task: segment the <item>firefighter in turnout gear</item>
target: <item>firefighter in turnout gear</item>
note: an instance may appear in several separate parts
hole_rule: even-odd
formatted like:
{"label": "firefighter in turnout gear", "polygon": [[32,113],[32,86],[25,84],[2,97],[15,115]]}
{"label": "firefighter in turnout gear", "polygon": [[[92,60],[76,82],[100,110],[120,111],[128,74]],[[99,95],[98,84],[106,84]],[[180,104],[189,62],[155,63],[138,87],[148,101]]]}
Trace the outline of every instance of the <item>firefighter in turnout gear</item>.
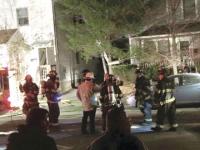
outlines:
{"label": "firefighter in turnout gear", "polygon": [[107,73],[107,74],[104,75],[104,82],[101,84],[100,99],[102,114],[102,130],[105,131],[106,129],[106,118],[108,111],[112,106],[112,104],[114,101],[112,95],[112,89],[111,89],[113,85],[113,88],[115,97],[119,102],[122,97],[122,93],[119,87],[120,86],[123,84],[122,81],[118,80],[112,75]]}
{"label": "firefighter in turnout gear", "polygon": [[43,87],[45,90],[45,94],[47,98],[47,102],[49,110],[49,120],[50,126],[57,126],[59,125],[58,120],[60,114],[60,110],[58,102],[60,101],[60,97],[58,93],[59,83],[59,77],[58,79],[57,74],[55,70],[51,70],[48,75],[49,79],[44,83],[45,87]]}
{"label": "firefighter in turnout gear", "polygon": [[21,83],[19,87],[20,91],[20,92],[24,92],[25,94],[24,102],[22,108],[23,113],[27,115],[27,114],[30,110],[30,109],[34,108],[39,107],[38,99],[37,97],[39,93],[39,89],[37,85],[34,82],[33,84],[32,77],[31,75],[26,75],[25,80],[26,81],[23,86]]}
{"label": "firefighter in turnout gear", "polygon": [[135,96],[137,104],[137,105],[142,113],[143,113],[144,117],[144,122],[143,120],[142,125],[150,125],[152,122],[152,115],[151,111],[152,105],[152,92],[150,88],[150,82],[144,75],[143,71],[138,68],[135,73],[136,73],[137,76],[135,86],[136,91]]}
{"label": "firefighter in turnout gear", "polygon": [[163,128],[165,117],[167,116],[168,121],[170,126],[169,131],[176,131],[176,129],[178,126],[178,124],[176,122],[176,103],[175,98],[173,94],[174,85],[172,81],[166,77],[166,71],[164,70],[160,70],[158,83],[156,88],[157,88],[156,94],[155,97],[158,101],[160,105],[157,112],[157,117],[156,126],[152,128],[152,130],[157,131],[161,131]]}

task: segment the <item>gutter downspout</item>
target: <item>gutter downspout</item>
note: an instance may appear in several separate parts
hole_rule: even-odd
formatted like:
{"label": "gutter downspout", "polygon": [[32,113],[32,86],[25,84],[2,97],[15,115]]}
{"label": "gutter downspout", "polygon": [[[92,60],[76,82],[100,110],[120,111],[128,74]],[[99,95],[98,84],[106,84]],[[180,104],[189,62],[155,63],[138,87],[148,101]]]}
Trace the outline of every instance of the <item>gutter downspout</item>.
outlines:
{"label": "gutter downspout", "polygon": [[56,65],[56,69],[58,73],[58,76],[60,76],[60,68],[59,55],[59,51],[57,37],[56,22],[56,18],[55,20],[56,16],[56,13],[54,7],[55,9],[54,4],[54,0],[51,0],[52,4],[52,10],[53,20],[54,32],[53,30],[54,34],[53,32],[54,36],[53,44],[54,46],[54,52]]}

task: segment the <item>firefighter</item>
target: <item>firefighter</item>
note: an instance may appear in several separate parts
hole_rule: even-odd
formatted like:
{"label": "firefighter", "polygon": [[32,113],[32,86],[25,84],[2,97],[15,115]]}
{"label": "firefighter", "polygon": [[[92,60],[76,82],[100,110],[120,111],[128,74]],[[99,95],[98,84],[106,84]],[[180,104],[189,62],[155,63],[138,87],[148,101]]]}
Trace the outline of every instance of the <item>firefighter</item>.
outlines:
{"label": "firefighter", "polygon": [[144,122],[143,120],[142,125],[150,125],[152,122],[152,115],[151,111],[152,105],[152,92],[150,88],[150,82],[144,75],[143,71],[141,69],[137,68],[135,74],[136,72],[136,76],[137,74],[135,86],[136,91],[135,96],[137,105],[142,113],[143,113],[144,117]]}
{"label": "firefighter", "polygon": [[49,110],[49,120],[50,126],[57,126],[59,125],[58,120],[60,114],[60,110],[58,102],[60,101],[60,98],[58,93],[59,83],[59,78],[57,76],[57,72],[55,70],[51,70],[48,75],[49,78],[44,85],[45,85],[45,94],[47,98],[47,102]]}
{"label": "firefighter", "polygon": [[106,129],[106,118],[108,111],[112,106],[113,100],[114,102],[112,95],[111,91],[112,92],[113,92],[111,88],[112,88],[113,85],[113,88],[115,97],[117,100],[118,102],[122,97],[122,93],[119,87],[120,86],[123,84],[122,81],[118,80],[112,75],[107,73],[107,74],[104,75],[104,81],[101,86],[100,97],[101,108],[102,114],[102,130],[105,131]]}
{"label": "firefighter", "polygon": [[39,107],[38,99],[37,97],[39,93],[39,89],[37,85],[34,82],[33,84],[32,77],[31,75],[26,75],[25,79],[26,83],[25,81],[24,85],[19,84],[21,85],[19,86],[20,92],[24,92],[25,94],[24,102],[22,108],[23,113],[27,115],[27,114],[30,110],[30,109]]}
{"label": "firefighter", "polygon": [[176,131],[178,125],[176,122],[176,103],[175,98],[173,94],[173,90],[174,86],[173,87],[173,82],[167,78],[166,74],[166,70],[163,69],[159,71],[159,77],[157,87],[156,94],[155,98],[159,101],[160,106],[158,109],[157,113],[157,117],[156,126],[152,128],[152,130],[157,131],[161,131],[163,128],[165,118],[167,115],[168,121],[170,125],[169,131]]}

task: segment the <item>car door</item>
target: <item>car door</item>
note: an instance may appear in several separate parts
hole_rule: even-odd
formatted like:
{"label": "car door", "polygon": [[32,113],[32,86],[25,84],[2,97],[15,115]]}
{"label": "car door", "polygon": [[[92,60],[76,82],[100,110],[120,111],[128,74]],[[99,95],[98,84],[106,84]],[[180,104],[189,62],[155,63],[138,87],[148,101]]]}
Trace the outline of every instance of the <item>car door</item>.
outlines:
{"label": "car door", "polygon": [[177,104],[188,104],[200,102],[200,76],[190,75],[182,75],[177,77],[179,81],[179,82],[178,86],[177,84],[174,93],[175,98],[176,96]]}

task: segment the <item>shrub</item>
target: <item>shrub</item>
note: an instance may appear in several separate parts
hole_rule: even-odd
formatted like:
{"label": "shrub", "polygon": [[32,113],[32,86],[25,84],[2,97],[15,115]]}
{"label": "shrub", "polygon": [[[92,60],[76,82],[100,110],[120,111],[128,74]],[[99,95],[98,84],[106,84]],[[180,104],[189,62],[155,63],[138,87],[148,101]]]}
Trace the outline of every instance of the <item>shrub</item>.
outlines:
{"label": "shrub", "polygon": [[113,73],[118,76],[125,82],[133,82],[135,78],[135,72],[134,74],[135,66],[133,65],[121,65],[117,66],[114,66],[113,69]]}

